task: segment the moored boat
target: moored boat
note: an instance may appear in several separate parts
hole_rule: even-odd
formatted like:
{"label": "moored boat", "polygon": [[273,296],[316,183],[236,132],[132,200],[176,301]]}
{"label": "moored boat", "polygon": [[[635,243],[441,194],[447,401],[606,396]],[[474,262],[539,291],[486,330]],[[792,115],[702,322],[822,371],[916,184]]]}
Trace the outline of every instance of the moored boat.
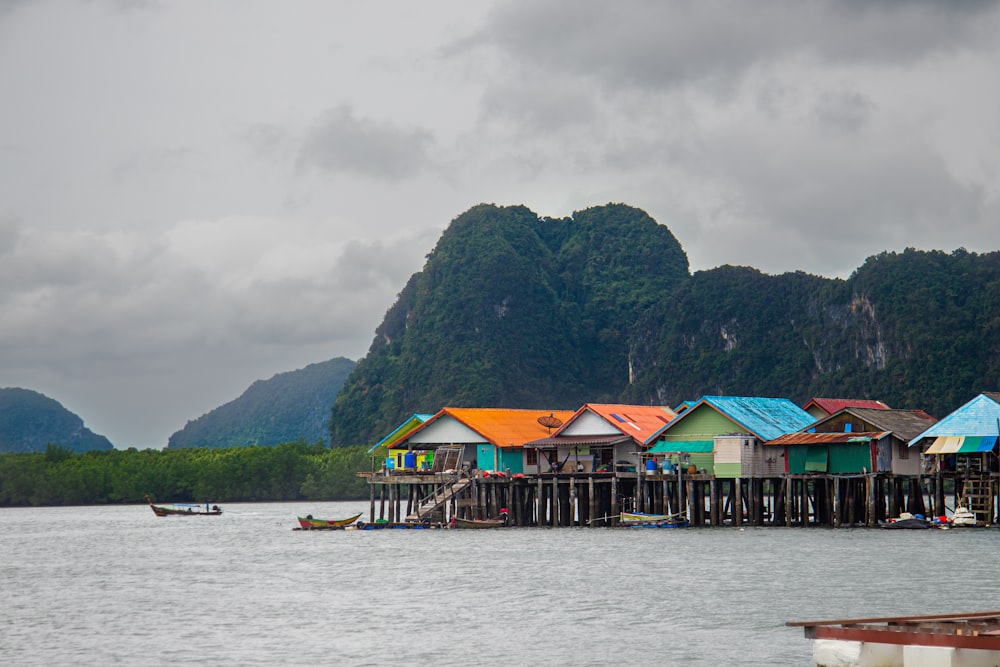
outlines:
{"label": "moored boat", "polygon": [[361,512],[353,516],[343,519],[334,519],[330,520],[320,519],[315,519],[311,514],[304,517],[297,517],[301,529],[306,530],[316,530],[345,528],[357,521],[361,517]]}
{"label": "moored boat", "polygon": [[465,519],[453,516],[450,523],[450,528],[469,529],[479,529],[500,528],[508,525],[508,510],[502,509],[497,518],[481,519]]}
{"label": "moored boat", "polygon": [[683,515],[652,514],[632,512],[621,512],[619,518],[619,525],[625,527],[650,528],[673,528],[684,527],[688,525],[687,518]]}
{"label": "moored boat", "polygon": [[156,516],[162,517],[169,516],[214,516],[222,514],[222,509],[217,505],[210,505],[180,504],[158,505],[153,503],[148,494],[144,497]]}
{"label": "moored boat", "polygon": [[976,515],[968,507],[960,506],[956,508],[950,521],[951,525],[957,527],[976,527],[978,523]]}

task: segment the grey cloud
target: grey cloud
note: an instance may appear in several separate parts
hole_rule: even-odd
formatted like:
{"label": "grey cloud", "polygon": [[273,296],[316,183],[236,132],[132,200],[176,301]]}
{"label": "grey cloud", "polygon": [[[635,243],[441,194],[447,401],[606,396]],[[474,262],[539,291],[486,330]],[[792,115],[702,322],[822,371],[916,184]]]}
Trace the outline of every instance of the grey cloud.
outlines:
{"label": "grey cloud", "polygon": [[870,98],[859,93],[840,93],[828,92],[820,95],[816,103],[813,111],[815,118],[823,124],[853,131],[860,129],[867,122],[873,111],[875,106]]}
{"label": "grey cloud", "polygon": [[973,49],[992,44],[998,24],[996,3],[930,3],[769,0],[748,5],[734,0],[654,2],[631,1],[608,3],[589,0],[577,2],[525,0],[500,4],[484,31],[483,38],[497,47],[508,58],[529,68],[576,72],[600,79],[610,86],[639,85],[671,87],[690,82],[727,85],[757,65],[796,55],[815,56],[834,63],[873,62],[887,64],[905,64],[942,50]]}
{"label": "grey cloud", "polygon": [[312,167],[331,172],[352,173],[387,181],[395,181],[415,175],[427,162],[427,151],[431,141],[431,134],[425,130],[404,128],[391,124],[356,117],[349,106],[344,105],[330,111],[317,121],[305,137],[299,156],[299,165]]}

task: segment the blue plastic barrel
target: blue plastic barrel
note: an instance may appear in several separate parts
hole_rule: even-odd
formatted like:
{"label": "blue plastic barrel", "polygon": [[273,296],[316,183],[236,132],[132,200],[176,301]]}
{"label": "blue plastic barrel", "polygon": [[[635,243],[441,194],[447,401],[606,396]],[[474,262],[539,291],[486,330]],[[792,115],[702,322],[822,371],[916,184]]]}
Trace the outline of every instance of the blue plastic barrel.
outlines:
{"label": "blue plastic barrel", "polygon": [[657,465],[655,459],[648,459],[646,462],[646,472],[656,473]]}
{"label": "blue plastic barrel", "polygon": [[403,467],[406,469],[414,469],[416,466],[416,456],[414,452],[410,451],[405,453],[403,461]]}

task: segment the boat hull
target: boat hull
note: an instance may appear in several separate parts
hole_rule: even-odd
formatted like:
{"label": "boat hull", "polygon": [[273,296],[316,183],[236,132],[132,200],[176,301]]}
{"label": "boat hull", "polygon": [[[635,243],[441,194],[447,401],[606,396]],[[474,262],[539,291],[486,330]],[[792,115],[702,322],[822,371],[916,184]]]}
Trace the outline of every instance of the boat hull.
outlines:
{"label": "boat hull", "polygon": [[195,506],[180,507],[176,506],[154,505],[147,494],[146,500],[155,515],[159,517],[174,516],[217,516],[222,514],[222,510],[217,506],[213,506],[209,509],[201,509],[199,505],[197,510]]}
{"label": "boat hull", "polygon": [[315,519],[310,516],[304,517],[297,517],[302,530],[327,530],[347,527],[357,521],[361,517],[360,513],[348,518],[329,520]]}

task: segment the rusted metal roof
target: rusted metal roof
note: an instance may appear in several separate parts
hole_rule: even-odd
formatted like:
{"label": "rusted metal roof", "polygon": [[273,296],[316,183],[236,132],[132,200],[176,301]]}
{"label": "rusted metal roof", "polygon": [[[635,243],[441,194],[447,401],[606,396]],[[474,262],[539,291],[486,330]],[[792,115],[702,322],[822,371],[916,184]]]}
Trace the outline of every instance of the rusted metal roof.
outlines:
{"label": "rusted metal roof", "polygon": [[766,445],[782,446],[793,445],[818,445],[867,443],[873,440],[878,440],[891,434],[889,431],[883,432],[827,433],[789,433],[764,443]]}
{"label": "rusted metal roof", "polygon": [[802,409],[807,410],[814,405],[831,415],[846,408],[863,408],[885,410],[890,409],[888,405],[881,401],[869,399],[818,398],[812,398]]}
{"label": "rusted metal roof", "polygon": [[908,441],[938,421],[929,414],[922,410],[902,410],[858,408],[847,408],[843,412],[855,416],[879,430],[890,431],[900,439]]}

